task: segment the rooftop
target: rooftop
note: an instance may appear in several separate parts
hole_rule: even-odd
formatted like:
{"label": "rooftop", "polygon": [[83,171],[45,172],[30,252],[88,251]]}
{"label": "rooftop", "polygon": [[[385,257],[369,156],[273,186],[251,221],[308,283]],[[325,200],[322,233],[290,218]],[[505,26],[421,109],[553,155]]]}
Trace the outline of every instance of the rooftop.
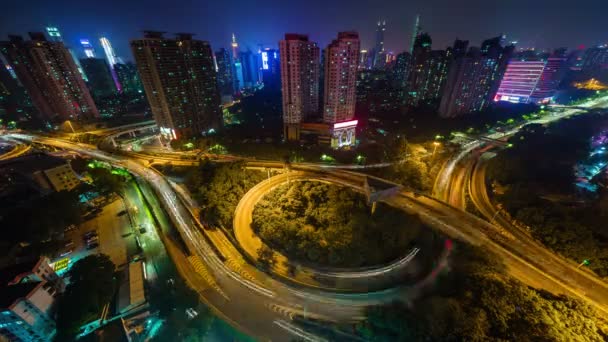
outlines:
{"label": "rooftop", "polygon": [[9,308],[13,303],[19,299],[24,298],[41,283],[39,282],[33,282],[29,283],[25,283],[8,286],[0,287],[0,309],[4,310]]}
{"label": "rooftop", "polygon": [[22,274],[30,274],[39,261],[39,259],[34,259],[34,260],[27,262],[10,265],[10,266],[0,269],[0,286],[7,286],[9,282],[10,282],[18,276]]}

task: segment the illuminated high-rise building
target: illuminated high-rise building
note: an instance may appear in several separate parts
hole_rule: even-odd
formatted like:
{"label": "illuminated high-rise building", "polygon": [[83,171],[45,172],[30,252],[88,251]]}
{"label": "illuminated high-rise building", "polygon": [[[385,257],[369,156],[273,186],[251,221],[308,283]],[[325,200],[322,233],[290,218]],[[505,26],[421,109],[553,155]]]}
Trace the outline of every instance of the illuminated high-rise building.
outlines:
{"label": "illuminated high-rise building", "polygon": [[300,140],[300,123],[307,118],[318,114],[319,108],[319,48],[316,43],[309,41],[308,36],[299,34],[288,33],[279,43],[281,74],[282,99],[284,132],[284,138],[287,140]]}
{"label": "illuminated high-rise building", "polygon": [[274,49],[266,48],[260,52],[261,67],[262,79],[265,88],[276,90],[280,90],[281,84],[281,80],[280,76],[281,70],[280,64],[279,51]]}
{"label": "illuminated high-rise building", "polygon": [[544,67],[543,71],[531,96],[531,101],[538,103],[547,103],[552,101],[559,86],[565,75],[567,67],[567,58],[562,55],[555,55],[556,54],[546,59],[546,63]]}
{"label": "illuminated high-rise building", "polygon": [[451,49],[452,57],[450,68],[439,106],[439,112],[442,117],[453,117],[465,114],[482,111],[487,108],[495,93],[504,72],[506,62],[510,57],[514,49],[513,45],[503,47],[501,37],[497,37],[484,41],[482,48],[472,47],[467,51],[468,41],[457,40]]}
{"label": "illuminated high-rise building", "polygon": [[110,69],[105,59],[101,58],[82,58],[80,61],[83,68],[88,77],[88,85],[93,96],[96,100],[111,96],[115,94],[117,90],[112,77]]}
{"label": "illuminated high-rise building", "polygon": [[40,113],[43,120],[61,121],[70,120],[88,119],[100,116],[84,81],[68,49],[60,42],[52,42],[47,40],[43,33],[30,33],[31,41],[25,41],[21,36],[9,36],[9,41],[1,42],[0,47],[1,52],[12,66],[20,81],[30,96],[34,105]]}
{"label": "illuminated high-rise building", "polygon": [[412,58],[410,52],[403,52],[398,54],[396,58],[395,64],[392,70],[392,82],[394,87],[398,92],[398,97],[401,104],[405,101],[407,89],[407,83],[411,67]]}
{"label": "illuminated high-rise building", "polygon": [[366,50],[362,49],[360,52],[360,57],[358,69],[363,70],[369,69],[369,54],[368,50]]}
{"label": "illuminated high-rise building", "polygon": [[35,116],[36,112],[31,103],[31,101],[25,90],[19,81],[12,67],[7,63],[5,63],[1,53],[0,54],[0,126],[11,125],[11,121],[30,119]]}
{"label": "illuminated high-rise building", "polygon": [[386,30],[386,21],[380,19],[377,23],[376,34],[376,38],[374,50],[373,65],[374,68],[382,68],[386,63],[385,57],[384,34]]}
{"label": "illuminated high-rise building", "polygon": [[413,32],[410,44],[410,54],[413,54],[415,45],[416,39],[420,33],[421,29],[420,24],[420,15],[416,15],[416,17],[414,25]]}
{"label": "illuminated high-rise building", "polygon": [[136,67],[134,63],[128,62],[126,63],[119,63],[115,64],[114,68],[117,76],[121,85],[123,93],[130,94],[139,94],[143,93],[143,86]]}
{"label": "illuminated high-rise building", "polygon": [[101,37],[100,42],[104,51],[111,73],[113,79],[115,84],[115,86],[118,92],[122,92],[122,87],[120,83],[114,67],[119,61],[118,57],[117,57],[113,48],[109,40],[105,37]]}
{"label": "illuminated high-rise building", "polygon": [[80,39],[80,44],[82,45],[84,53],[87,58],[94,58],[96,57],[94,47],[93,47],[88,39]]}
{"label": "illuminated high-rise building", "polygon": [[222,98],[222,102],[231,102],[233,94],[235,93],[234,89],[233,72],[232,60],[231,53],[227,50],[224,47],[215,52],[215,59],[217,66],[217,77],[218,87]]}
{"label": "illuminated high-rise building", "polygon": [[258,59],[258,55],[249,50],[248,51],[240,52],[239,55],[239,60],[242,66],[244,88],[251,88],[255,86],[261,82],[260,68]]}
{"label": "illuminated high-rise building", "polygon": [[[51,42],[59,42],[63,43],[63,37],[61,33],[57,27],[51,26],[46,27],[47,36]],[[73,60],[76,65],[78,70],[85,81],[87,81],[87,77],[83,70],[82,66],[80,64],[79,59],[77,55],[70,47],[66,46]]]}
{"label": "illuminated high-rise building", "polygon": [[526,103],[530,102],[530,97],[536,86],[544,69],[545,61],[533,61],[513,60],[508,63],[507,68],[495,97],[495,100],[500,101],[506,101],[518,103]]}
{"label": "illuminated high-rise building", "polygon": [[497,92],[494,98],[495,101],[505,101],[517,103],[547,103],[551,101],[560,82],[565,68],[566,59],[562,57],[551,57],[544,60],[512,60],[509,62]]}
{"label": "illuminated high-rise building", "polygon": [[337,39],[333,40],[324,51],[324,98],[323,121],[333,125],[332,130],[332,146],[337,147],[350,146],[355,144],[355,137],[356,119],[353,125],[353,120],[355,115],[357,70],[359,64],[360,42],[358,33],[354,32],[339,32]]}
{"label": "illuminated high-rise building", "polygon": [[237,42],[235,34],[233,32],[232,37],[231,45],[232,51],[232,66],[233,70],[232,70],[234,86],[235,92],[242,90],[245,86],[244,74],[243,65],[239,57],[239,46]]}
{"label": "illuminated high-rise building", "polygon": [[412,56],[412,63],[411,70],[408,76],[408,92],[406,102],[409,106],[417,106],[422,103],[429,104],[436,102],[440,97],[447,75],[449,60],[449,51],[443,50],[431,50],[432,40],[428,33],[421,32],[416,39]]}
{"label": "illuminated high-rise building", "polygon": [[602,70],[608,70],[608,45],[603,45],[601,46],[592,47],[588,49],[583,53],[581,66],[583,71],[590,73],[593,73]]}
{"label": "illuminated high-rise building", "polygon": [[193,34],[179,33],[174,40],[163,37],[163,32],[145,31],[144,38],[130,41],[132,50],[152,113],[162,135],[168,139],[177,139],[193,137],[213,132],[222,127],[222,118],[212,49],[208,42],[193,39]]}
{"label": "illuminated high-rise building", "polygon": [[231,47],[232,49],[232,57],[234,61],[238,60],[239,58],[239,46],[236,40],[236,37],[234,33],[232,35]]}

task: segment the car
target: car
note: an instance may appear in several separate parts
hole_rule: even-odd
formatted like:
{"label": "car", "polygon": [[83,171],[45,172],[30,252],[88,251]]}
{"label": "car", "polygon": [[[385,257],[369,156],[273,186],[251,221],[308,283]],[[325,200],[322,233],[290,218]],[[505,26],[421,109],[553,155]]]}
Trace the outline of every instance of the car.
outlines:
{"label": "car", "polygon": [[72,251],[74,250],[70,249],[68,250],[67,250],[61,253],[60,256],[61,257],[63,257],[72,253]]}
{"label": "car", "polygon": [[98,235],[96,231],[94,230],[86,232],[83,236],[86,240],[87,239],[93,236],[97,236]]}
{"label": "car", "polygon": [[85,241],[87,244],[91,244],[90,243],[98,241],[98,236],[95,235],[85,239]]}
{"label": "car", "polygon": [[93,244],[88,244],[86,248],[87,250],[91,250],[98,247],[100,245],[97,243],[91,243]]}

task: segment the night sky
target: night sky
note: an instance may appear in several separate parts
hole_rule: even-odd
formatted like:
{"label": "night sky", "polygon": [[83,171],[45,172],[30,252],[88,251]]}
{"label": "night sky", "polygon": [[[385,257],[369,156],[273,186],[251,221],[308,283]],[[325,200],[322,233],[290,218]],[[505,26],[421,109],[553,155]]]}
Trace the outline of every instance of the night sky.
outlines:
{"label": "night sky", "polygon": [[374,40],[375,22],[380,18],[387,20],[386,45],[389,51],[399,52],[405,50],[409,43],[415,14],[420,13],[423,30],[432,34],[434,48],[444,48],[456,38],[467,39],[474,45],[479,45],[482,39],[505,33],[508,40],[517,40],[520,47],[550,48],[564,46],[574,48],[582,44],[587,46],[608,42],[608,0],[460,0],[386,0],[364,1],[342,0],[241,0],[237,1],[221,0],[212,1],[158,0],[141,1],[119,0],[65,0],[43,1],[12,0],[4,2],[0,11],[0,39],[5,40],[8,33],[24,34],[29,31],[41,31],[47,23],[58,26],[70,46],[77,47],[78,38],[88,38],[95,41],[98,56],[102,52],[97,39],[102,33],[109,38],[118,54],[128,60],[132,59],[128,44],[129,39],[142,37],[141,30],[148,29],[176,32],[194,32],[197,38],[210,41],[214,50],[229,46],[231,32],[235,33],[242,48],[257,49],[257,44],[261,43],[274,48],[285,32],[306,33],[323,48],[340,30],[357,30],[362,38],[362,48],[371,48]]}

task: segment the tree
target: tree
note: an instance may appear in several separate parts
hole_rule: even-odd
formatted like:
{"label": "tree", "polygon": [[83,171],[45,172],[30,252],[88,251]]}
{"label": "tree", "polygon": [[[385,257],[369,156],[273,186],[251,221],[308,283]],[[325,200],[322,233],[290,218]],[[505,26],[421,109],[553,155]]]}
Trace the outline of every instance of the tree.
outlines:
{"label": "tree", "polygon": [[103,194],[108,194],[115,193],[120,194],[123,188],[125,177],[118,173],[111,172],[112,170],[102,167],[97,167],[89,170],[89,174],[93,181],[94,186]]}
{"label": "tree", "polygon": [[274,251],[266,245],[261,245],[263,246],[259,248],[258,253],[258,261],[261,265],[263,267],[268,269],[273,267],[275,265],[276,261],[276,257]]}
{"label": "tree", "polygon": [[81,325],[95,319],[100,313],[103,307],[109,302],[113,295],[116,287],[115,266],[109,258],[109,257],[103,254],[97,254],[88,256],[76,262],[72,267],[68,273],[70,282],[65,291],[59,300],[57,315],[57,334],[56,341],[62,341],[71,340],[78,332]]}

